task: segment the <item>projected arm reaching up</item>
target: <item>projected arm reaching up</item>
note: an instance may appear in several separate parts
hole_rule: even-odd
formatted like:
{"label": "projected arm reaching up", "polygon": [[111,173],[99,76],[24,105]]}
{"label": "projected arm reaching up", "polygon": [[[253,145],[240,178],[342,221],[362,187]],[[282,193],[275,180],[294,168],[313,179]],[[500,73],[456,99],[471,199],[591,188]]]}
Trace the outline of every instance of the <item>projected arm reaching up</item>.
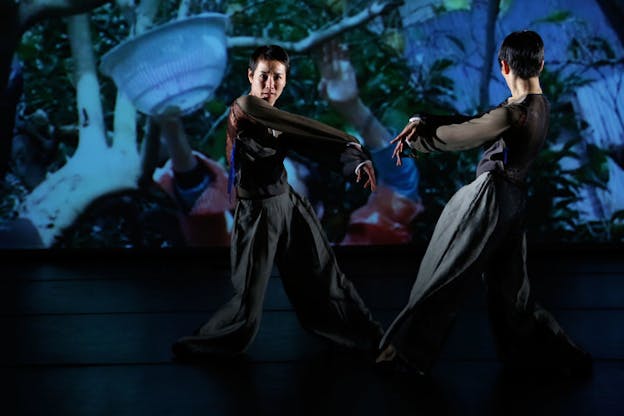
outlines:
{"label": "projected arm reaching up", "polygon": [[357,83],[355,70],[350,60],[346,46],[331,41],[324,45],[322,57],[318,65],[322,76],[319,86],[320,93],[327,99],[335,110],[356,129],[365,144],[371,151],[371,155],[379,177],[378,191],[370,196],[366,204],[351,214],[349,229],[343,241],[344,244],[378,244],[408,242],[412,239],[410,225],[415,217],[424,210],[418,191],[419,173],[415,162],[411,160],[398,169],[391,161],[392,149],[390,142],[392,134],[379,120],[368,106],[362,101]]}

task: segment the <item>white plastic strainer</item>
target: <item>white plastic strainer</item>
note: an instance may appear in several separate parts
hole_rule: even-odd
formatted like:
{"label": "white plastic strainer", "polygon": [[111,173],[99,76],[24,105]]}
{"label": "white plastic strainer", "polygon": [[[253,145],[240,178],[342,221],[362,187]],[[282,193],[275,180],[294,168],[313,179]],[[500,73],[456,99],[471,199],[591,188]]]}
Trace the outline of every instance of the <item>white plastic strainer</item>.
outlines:
{"label": "white plastic strainer", "polygon": [[164,24],[133,38],[127,40],[112,49],[101,58],[100,70],[113,79],[118,89],[128,96],[138,110],[149,115],[158,115],[164,112],[176,112],[187,114],[197,109],[211,97],[223,78],[227,60],[226,29],[229,20],[226,15],[215,13],[205,13]]}

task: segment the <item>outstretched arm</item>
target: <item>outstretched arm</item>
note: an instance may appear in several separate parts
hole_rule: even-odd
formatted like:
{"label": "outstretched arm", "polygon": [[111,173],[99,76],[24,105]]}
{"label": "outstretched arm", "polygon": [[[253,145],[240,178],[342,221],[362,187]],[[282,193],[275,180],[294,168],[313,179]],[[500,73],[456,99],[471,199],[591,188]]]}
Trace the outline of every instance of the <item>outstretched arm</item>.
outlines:
{"label": "outstretched arm", "polygon": [[275,108],[260,98],[250,95],[246,95],[238,98],[235,103],[248,116],[266,126],[277,131],[306,139],[313,139],[318,141],[345,144],[349,142],[358,143],[357,139],[352,136],[347,134],[342,131],[312,119]]}
{"label": "outstretched arm", "polygon": [[339,170],[347,177],[355,174],[361,178],[363,173],[367,178],[364,186],[374,190],[376,183],[375,176],[372,164],[359,143],[354,137],[325,124],[312,119],[277,109],[267,103],[262,99],[252,96],[242,96],[233,103],[240,108],[247,116],[264,125],[281,133],[277,139],[286,142],[295,151],[300,153],[325,162],[332,168]]}
{"label": "outstretched arm", "polygon": [[191,147],[187,140],[181,120],[177,117],[169,117],[167,118],[161,118],[156,120],[161,130],[161,136],[166,145],[172,161],[173,169],[179,172],[191,171],[198,163],[193,155]]}
{"label": "outstretched arm", "polygon": [[345,45],[333,40],[323,45],[321,58],[318,63],[321,79],[318,86],[320,94],[331,103],[332,107],[359,132],[367,147],[372,150],[383,148],[388,145],[388,140],[393,136],[386,127],[382,124],[371,110],[362,100],[359,93],[355,70],[349,57],[348,49]]}
{"label": "outstretched arm", "polygon": [[496,138],[510,127],[512,122],[512,115],[508,106],[501,106],[483,114],[474,117],[462,116],[442,116],[428,115],[412,118],[400,134],[395,137],[392,141],[395,145],[393,157],[397,159],[397,164],[401,165],[401,156],[413,156],[413,153],[405,155],[406,145],[412,150],[421,153],[428,153],[436,151],[460,151],[475,148]]}

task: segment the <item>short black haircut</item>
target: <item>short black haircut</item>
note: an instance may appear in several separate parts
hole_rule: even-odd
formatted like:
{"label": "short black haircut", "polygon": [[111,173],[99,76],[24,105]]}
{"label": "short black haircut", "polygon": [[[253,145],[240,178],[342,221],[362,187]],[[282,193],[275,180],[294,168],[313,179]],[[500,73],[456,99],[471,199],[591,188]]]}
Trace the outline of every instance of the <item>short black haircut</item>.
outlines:
{"label": "short black haircut", "polygon": [[277,45],[266,45],[259,47],[254,51],[249,60],[249,69],[254,73],[256,68],[259,60],[264,60],[268,61],[275,60],[285,64],[287,75],[290,67],[290,60],[288,55],[286,51],[281,47]]}
{"label": "short black haircut", "polygon": [[539,34],[533,31],[525,30],[510,33],[503,41],[498,54],[498,60],[507,62],[510,67],[516,75],[523,79],[528,79],[539,75],[542,67],[542,63],[544,59],[544,44],[542,39]]}

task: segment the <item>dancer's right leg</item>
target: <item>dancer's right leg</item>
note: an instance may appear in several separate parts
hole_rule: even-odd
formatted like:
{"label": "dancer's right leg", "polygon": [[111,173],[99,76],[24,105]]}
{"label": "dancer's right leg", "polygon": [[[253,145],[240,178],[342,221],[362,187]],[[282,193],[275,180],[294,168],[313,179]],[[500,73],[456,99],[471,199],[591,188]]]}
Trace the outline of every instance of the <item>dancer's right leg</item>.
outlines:
{"label": "dancer's right leg", "polygon": [[211,354],[235,354],[244,352],[253,340],[259,328],[266,289],[271,273],[276,249],[282,228],[283,218],[283,195],[261,200],[240,200],[237,205],[235,216],[235,225],[232,236],[231,255],[232,272],[231,277],[235,293],[232,299],[217,311],[209,321],[196,330],[194,335],[181,338],[173,346],[174,355],[181,357],[190,357]]}

